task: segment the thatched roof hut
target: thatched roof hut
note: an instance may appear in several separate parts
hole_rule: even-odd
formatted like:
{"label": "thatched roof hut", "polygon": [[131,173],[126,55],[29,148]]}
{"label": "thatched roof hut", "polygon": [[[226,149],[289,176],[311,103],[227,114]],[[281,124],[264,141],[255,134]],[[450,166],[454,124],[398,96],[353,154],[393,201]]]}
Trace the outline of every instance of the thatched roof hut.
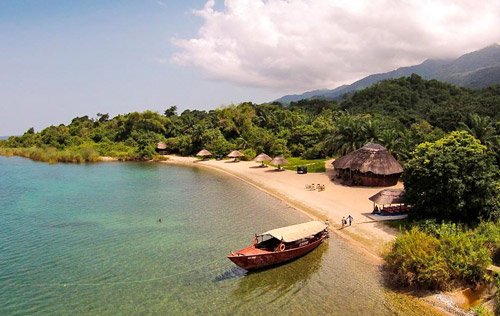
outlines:
{"label": "thatched roof hut", "polygon": [[275,165],[277,166],[279,170],[281,170],[281,166],[287,164],[289,164],[288,160],[287,160],[282,156],[275,156],[270,162],[270,164]]}
{"label": "thatched roof hut", "polygon": [[369,196],[369,200],[370,200],[376,204],[380,205],[403,204],[404,202],[405,191],[402,189],[385,189],[370,197]]}
{"label": "thatched roof hut", "polygon": [[227,156],[231,158],[234,158],[234,162],[238,162],[240,160],[238,159],[245,156],[245,155],[237,150],[233,150],[235,151],[230,152]]}
{"label": "thatched roof hut", "polygon": [[158,142],[155,149],[156,152],[162,154],[166,154],[166,151],[167,147],[166,143],[162,142]]}
{"label": "thatched roof hut", "polygon": [[332,164],[337,172],[337,176],[341,178],[349,184],[368,186],[387,186],[396,184],[399,177],[403,171],[401,164],[388,152],[386,148],[381,145],[373,143],[368,143],[364,146],[334,161]]}
{"label": "thatched roof hut", "polygon": [[230,158],[236,158],[246,156],[244,155],[240,152],[238,150],[234,150],[228,154],[226,155]]}
{"label": "thatched roof hut", "polygon": [[271,157],[264,153],[262,153],[260,154],[253,159],[254,161],[258,162],[271,161],[272,159]]}
{"label": "thatched roof hut", "polygon": [[271,161],[272,159],[271,157],[264,153],[261,153],[253,159],[253,160],[257,162],[261,162],[261,167],[265,167],[267,166],[263,163],[266,161]]}
{"label": "thatched roof hut", "polygon": [[237,158],[242,157],[245,155],[237,150],[235,150],[231,152],[226,156],[232,158]]}
{"label": "thatched roof hut", "polygon": [[205,149],[203,149],[197,153],[196,156],[205,157],[213,156],[212,155],[212,153]]}

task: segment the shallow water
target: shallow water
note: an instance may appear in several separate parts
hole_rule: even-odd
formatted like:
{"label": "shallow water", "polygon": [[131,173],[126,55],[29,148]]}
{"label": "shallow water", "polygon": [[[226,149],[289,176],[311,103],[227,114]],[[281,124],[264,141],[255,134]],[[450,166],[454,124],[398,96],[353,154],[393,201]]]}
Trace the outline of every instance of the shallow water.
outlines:
{"label": "shallow water", "polygon": [[264,193],[235,179],[205,170],[159,164],[136,163],[62,164],[51,165],[18,158],[0,158],[0,315],[65,314],[223,314],[290,314],[385,315],[394,313],[386,299],[377,268],[367,262],[362,254],[333,234],[329,241],[305,257],[282,266],[260,272],[249,274],[233,265],[225,256],[251,242],[253,234],[281,226],[307,221],[307,217]]}

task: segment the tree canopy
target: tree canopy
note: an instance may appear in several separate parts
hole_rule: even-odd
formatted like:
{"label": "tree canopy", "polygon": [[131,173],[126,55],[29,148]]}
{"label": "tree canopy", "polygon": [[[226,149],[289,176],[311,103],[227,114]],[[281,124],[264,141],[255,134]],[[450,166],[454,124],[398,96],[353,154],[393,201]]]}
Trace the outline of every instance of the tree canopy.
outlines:
{"label": "tree canopy", "polygon": [[31,128],[22,136],[10,138],[1,142],[1,146],[15,148],[23,147],[52,148],[59,150],[79,150],[82,145],[93,148],[99,155],[119,157],[125,159],[149,159],[154,153],[154,144],[161,141],[167,143],[167,151],[184,155],[193,155],[201,149],[206,148],[217,154],[225,154],[232,149],[251,150],[272,155],[285,154],[309,159],[340,155],[359,148],[369,141],[381,143],[404,164],[418,144],[437,140],[448,132],[459,129],[467,131],[479,139],[500,161],[499,151],[500,87],[496,86],[481,90],[469,90],[434,80],[426,81],[415,74],[410,77],[383,81],[373,86],[346,96],[340,101],[311,99],[294,102],[287,106],[276,102],[259,104],[249,102],[221,107],[210,111],[198,110],[186,110],[179,114],[176,106],[167,107],[162,114],[151,111],[127,113],[110,118],[109,114],[98,113],[96,119],[86,116],[74,118],[69,125],[50,126],[37,133]]}
{"label": "tree canopy", "polygon": [[415,210],[414,214],[422,216],[456,221],[473,222],[482,219],[498,219],[499,211],[498,168],[495,166],[493,156],[481,142],[465,131],[456,131],[434,142],[426,142],[418,145],[407,162],[403,176],[406,194],[406,202],[414,206]]}

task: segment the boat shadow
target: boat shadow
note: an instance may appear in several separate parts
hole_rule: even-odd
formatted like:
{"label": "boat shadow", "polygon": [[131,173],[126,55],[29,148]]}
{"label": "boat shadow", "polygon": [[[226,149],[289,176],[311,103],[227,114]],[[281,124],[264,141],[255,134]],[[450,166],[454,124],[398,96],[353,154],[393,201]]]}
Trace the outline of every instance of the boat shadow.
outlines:
{"label": "boat shadow", "polygon": [[228,280],[235,279],[243,277],[249,273],[248,271],[239,267],[235,266],[231,267],[231,268],[216,276],[213,281],[216,282],[220,282]]}

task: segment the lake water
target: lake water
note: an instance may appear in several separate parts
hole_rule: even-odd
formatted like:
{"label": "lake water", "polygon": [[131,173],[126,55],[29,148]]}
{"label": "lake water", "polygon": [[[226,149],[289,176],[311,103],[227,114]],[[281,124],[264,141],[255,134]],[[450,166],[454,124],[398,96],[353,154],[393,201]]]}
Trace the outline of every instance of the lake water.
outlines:
{"label": "lake water", "polygon": [[158,314],[181,315],[187,314],[306,315],[322,314],[345,315],[385,315],[397,313],[388,301],[377,268],[365,261],[364,256],[333,234],[330,240],[305,257],[282,266],[248,275],[225,258],[227,254],[250,243],[254,233],[278,227],[308,221],[307,217],[264,193],[235,179],[211,171],[160,164],[135,163],[65,164],[50,165],[19,158],[0,157],[0,315],[117,314]]}

